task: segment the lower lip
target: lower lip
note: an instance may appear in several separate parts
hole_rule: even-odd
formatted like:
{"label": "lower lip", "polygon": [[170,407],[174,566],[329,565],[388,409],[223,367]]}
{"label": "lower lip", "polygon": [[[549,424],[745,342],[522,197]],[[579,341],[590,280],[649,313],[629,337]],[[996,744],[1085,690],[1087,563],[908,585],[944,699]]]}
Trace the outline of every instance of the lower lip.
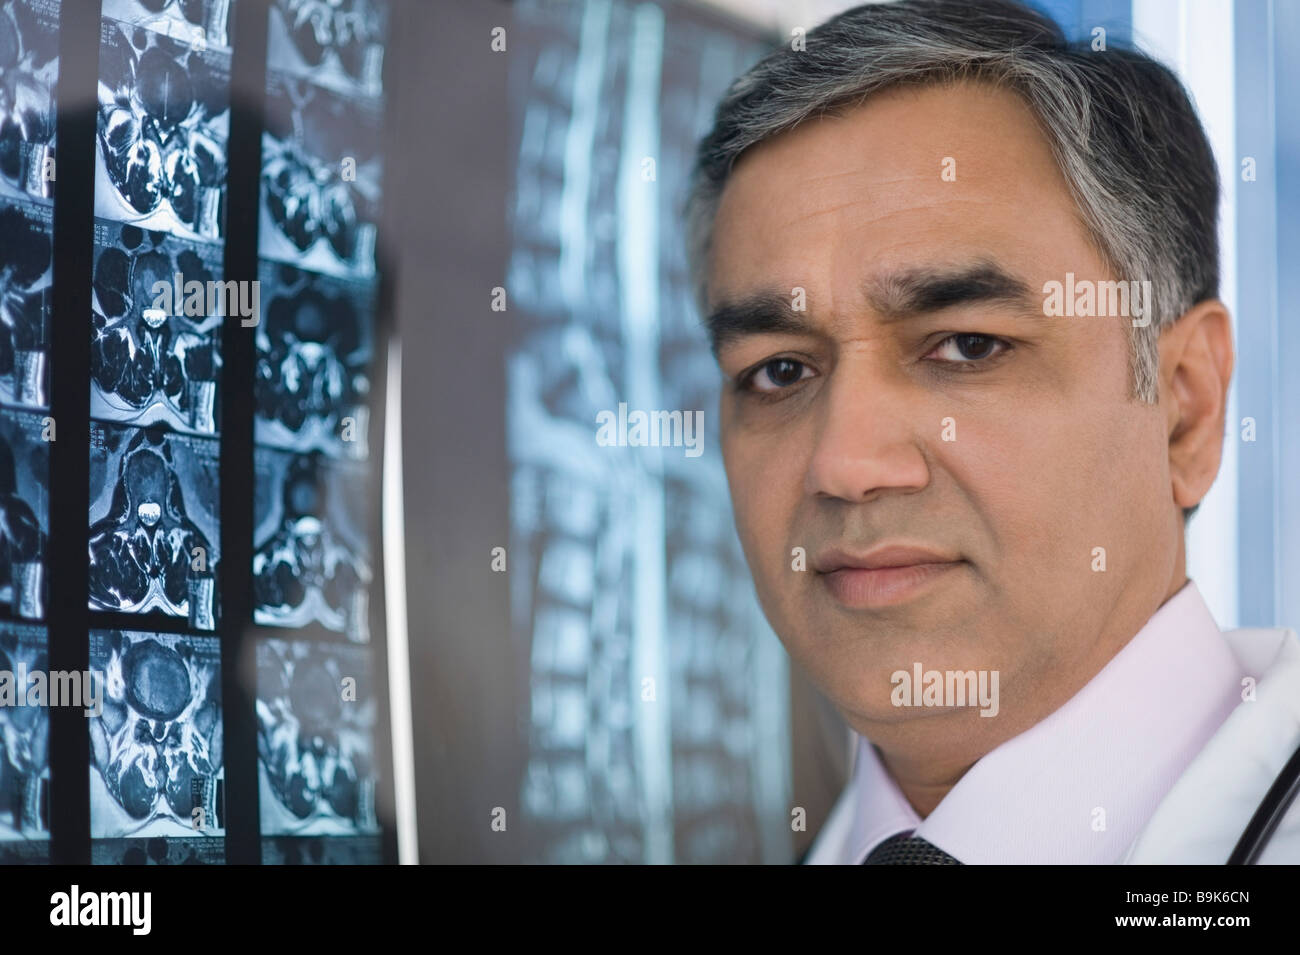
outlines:
{"label": "lower lip", "polygon": [[827,587],[838,602],[850,608],[861,609],[885,607],[903,603],[921,593],[928,585],[961,566],[961,560],[952,562],[931,563],[874,569],[844,568],[822,575]]}

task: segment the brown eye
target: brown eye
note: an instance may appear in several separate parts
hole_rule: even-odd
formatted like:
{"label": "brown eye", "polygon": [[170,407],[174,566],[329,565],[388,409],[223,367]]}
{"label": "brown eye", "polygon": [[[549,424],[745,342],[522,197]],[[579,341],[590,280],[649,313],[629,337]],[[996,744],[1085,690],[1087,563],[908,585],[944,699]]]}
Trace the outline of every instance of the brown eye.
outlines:
{"label": "brown eye", "polygon": [[786,388],[809,376],[810,369],[802,362],[788,358],[775,358],[758,367],[750,376],[750,384],[753,389],[760,392],[772,392]]}
{"label": "brown eye", "polygon": [[765,367],[772,383],[782,386],[786,386],[799,380],[802,376],[803,365],[797,361],[782,358],[771,361]]}
{"label": "brown eye", "polygon": [[1001,353],[1009,347],[1007,343],[993,336],[975,333],[960,333],[952,335],[945,339],[927,356],[943,362],[955,364],[975,363]]}
{"label": "brown eye", "polygon": [[996,344],[993,338],[982,335],[975,334],[973,335],[962,335],[956,336],[956,343],[959,351],[963,357],[969,360],[974,360],[986,357],[992,351]]}

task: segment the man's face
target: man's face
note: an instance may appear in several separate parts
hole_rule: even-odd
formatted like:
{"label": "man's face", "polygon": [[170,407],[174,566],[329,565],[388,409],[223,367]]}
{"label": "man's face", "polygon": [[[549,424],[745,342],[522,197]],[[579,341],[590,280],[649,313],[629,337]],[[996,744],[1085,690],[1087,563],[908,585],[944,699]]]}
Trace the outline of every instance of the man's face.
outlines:
{"label": "man's face", "polygon": [[[713,326],[724,383],[720,417],[721,439],[738,528],[765,612],[789,651],[859,731],[937,714],[890,704],[891,674],[898,670],[999,670],[1002,711],[1032,722],[1063,703],[1135,632],[1182,578],[1180,514],[1171,496],[1166,415],[1132,397],[1127,317],[1045,317],[1043,287],[1046,282],[1151,278],[1112,275],[1088,238],[1066,184],[1030,111],[1011,93],[968,84],[884,92],[840,115],[813,120],[744,154],[725,189],[715,224],[709,286],[709,311],[735,305]],[[975,708],[946,715],[968,722]]]}

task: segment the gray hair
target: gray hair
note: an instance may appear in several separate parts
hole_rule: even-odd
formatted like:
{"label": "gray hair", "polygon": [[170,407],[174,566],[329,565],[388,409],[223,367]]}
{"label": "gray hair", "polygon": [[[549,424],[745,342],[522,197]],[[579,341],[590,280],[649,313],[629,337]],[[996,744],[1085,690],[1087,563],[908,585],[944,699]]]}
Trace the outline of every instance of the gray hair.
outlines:
{"label": "gray hair", "polygon": [[1170,70],[1140,52],[1107,44],[1096,52],[1085,42],[1069,43],[1052,19],[1010,0],[903,0],[856,7],[806,34],[806,50],[779,47],[732,83],[717,107],[713,126],[698,146],[686,213],[692,282],[701,309],[705,309],[712,230],[721,195],[735,162],[748,148],[797,126],[807,118],[849,107],[886,88],[981,80],[1016,92],[1036,116],[1074,198],[1084,227],[1116,277],[1151,281],[1150,325],[1131,329],[1133,395],[1146,403],[1158,400],[1158,334],[1195,303],[1218,295],[1219,271],[1217,231],[1219,180],[1211,148],[1187,94]]}

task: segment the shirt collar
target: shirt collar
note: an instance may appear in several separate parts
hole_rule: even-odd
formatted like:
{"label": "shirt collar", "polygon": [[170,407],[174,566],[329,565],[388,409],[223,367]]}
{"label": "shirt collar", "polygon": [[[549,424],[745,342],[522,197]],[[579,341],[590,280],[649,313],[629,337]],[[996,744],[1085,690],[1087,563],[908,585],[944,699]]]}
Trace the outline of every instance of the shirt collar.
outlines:
{"label": "shirt collar", "polygon": [[854,774],[854,814],[841,859],[859,864],[878,843],[895,834],[911,831],[968,864],[1105,864],[1119,861],[1179,776],[1240,700],[1241,668],[1194,583],[1190,582],[1163,604],[1126,646],[1073,697],[1045,719],[991,751],[974,764],[925,820],[920,819],[886,770],[872,745],[859,735]]}

